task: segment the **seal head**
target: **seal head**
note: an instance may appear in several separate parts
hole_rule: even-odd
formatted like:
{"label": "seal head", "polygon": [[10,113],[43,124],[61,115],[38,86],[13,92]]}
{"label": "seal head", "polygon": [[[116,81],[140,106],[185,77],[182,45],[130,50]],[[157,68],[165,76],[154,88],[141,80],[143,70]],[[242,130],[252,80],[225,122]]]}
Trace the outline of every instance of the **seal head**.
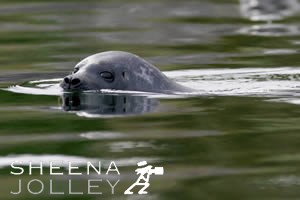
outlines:
{"label": "seal head", "polygon": [[171,80],[167,77],[154,66],[143,59],[133,54],[119,51],[110,51],[92,55],[84,59],[75,66],[72,73],[64,78],[60,85],[65,90],[99,90],[103,89],[126,90],[136,91],[153,92],[165,93],[184,92],[191,91],[190,89],[182,86]]}

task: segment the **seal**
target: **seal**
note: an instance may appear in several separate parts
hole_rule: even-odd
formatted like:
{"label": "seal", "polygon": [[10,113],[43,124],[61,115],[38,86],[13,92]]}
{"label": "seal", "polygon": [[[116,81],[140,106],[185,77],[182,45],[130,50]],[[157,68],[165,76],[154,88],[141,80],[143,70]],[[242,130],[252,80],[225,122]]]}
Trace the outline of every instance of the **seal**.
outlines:
{"label": "seal", "polygon": [[153,65],[136,55],[127,52],[117,51],[109,51],[92,55],[82,60],[74,67],[74,71],[63,79],[59,86],[66,90],[99,90],[104,89],[123,90],[138,91],[162,93],[188,92],[193,90],[192,89],[182,86],[169,78]]}

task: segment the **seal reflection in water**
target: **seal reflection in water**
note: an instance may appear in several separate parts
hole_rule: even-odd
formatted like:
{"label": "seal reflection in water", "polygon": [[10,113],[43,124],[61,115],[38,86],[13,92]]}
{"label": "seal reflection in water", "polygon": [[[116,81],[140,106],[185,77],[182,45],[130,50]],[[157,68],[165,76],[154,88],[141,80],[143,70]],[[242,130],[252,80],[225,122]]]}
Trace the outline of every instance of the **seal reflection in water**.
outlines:
{"label": "seal reflection in water", "polygon": [[178,84],[167,77],[154,66],[143,59],[133,54],[119,51],[110,51],[108,52],[99,53],[88,57],[83,60],[76,65],[72,73],[64,78],[60,85],[65,91],[74,90],[99,90],[104,89],[137,91],[150,92],[164,93],[187,92],[192,91],[192,89],[187,88]]}
{"label": "seal reflection in water", "polygon": [[87,114],[91,116],[104,115],[131,115],[142,114],[148,112],[153,112],[155,108],[156,108],[158,104],[158,100],[154,99],[150,99],[144,96],[122,95],[116,95],[96,93],[84,93],[75,92],[71,93],[64,93],[61,97],[61,105],[64,111],[80,111]]}

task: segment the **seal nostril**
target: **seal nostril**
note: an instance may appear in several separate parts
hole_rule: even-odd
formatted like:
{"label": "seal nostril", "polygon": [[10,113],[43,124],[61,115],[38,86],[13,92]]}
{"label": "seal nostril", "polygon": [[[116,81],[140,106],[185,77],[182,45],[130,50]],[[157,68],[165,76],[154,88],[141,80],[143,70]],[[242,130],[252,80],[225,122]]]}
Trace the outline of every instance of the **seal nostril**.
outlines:
{"label": "seal nostril", "polygon": [[76,78],[75,78],[71,80],[71,84],[74,85],[78,85],[80,83],[80,79]]}
{"label": "seal nostril", "polygon": [[67,77],[65,77],[64,80],[65,83],[69,84],[70,83],[70,79]]}

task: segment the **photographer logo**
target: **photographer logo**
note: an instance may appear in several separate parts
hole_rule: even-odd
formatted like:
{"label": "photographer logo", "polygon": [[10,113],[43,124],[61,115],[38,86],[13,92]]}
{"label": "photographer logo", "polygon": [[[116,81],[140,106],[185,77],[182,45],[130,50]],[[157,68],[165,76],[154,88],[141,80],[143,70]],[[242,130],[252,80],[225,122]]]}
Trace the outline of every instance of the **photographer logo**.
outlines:
{"label": "photographer logo", "polygon": [[[19,195],[25,193],[35,195],[43,194],[58,195],[102,195],[101,188],[108,188],[110,192],[113,196],[120,180],[120,173],[118,168],[116,162],[112,161],[109,164],[106,173],[101,172],[103,167],[101,161],[95,162],[68,161],[68,162],[62,160],[60,161],[38,162],[27,161],[29,162],[17,161],[11,162],[11,170],[10,174],[16,176],[26,175],[29,177],[35,174],[35,177],[42,176],[62,176],[67,175],[68,178],[60,182],[57,178],[43,179],[38,179],[36,178],[23,180],[19,177],[17,189],[15,187],[10,193],[14,195]],[[135,188],[140,190],[136,193],[140,195],[149,193],[145,190],[151,185],[149,183],[151,175],[164,175],[164,167],[154,167],[146,162],[148,161],[141,161],[137,163],[138,168],[134,171],[138,177],[136,181],[129,187],[125,186],[126,191],[122,190],[121,194],[130,195],[135,192],[131,191]],[[72,180],[71,176],[82,176],[88,177],[81,183],[81,187],[74,187],[77,179]],[[56,186],[59,182],[61,186]]]}
{"label": "photographer logo", "polygon": [[154,174],[155,175],[163,175],[164,173],[164,169],[163,167],[159,167],[151,168],[154,166],[149,165],[148,166],[146,161],[142,161],[137,163],[138,167],[135,171],[138,176],[139,174],[139,176],[136,182],[131,185],[124,193],[125,195],[133,194],[132,189],[137,186],[144,186],[139,190],[138,194],[146,194],[149,192],[145,191],[150,185],[149,181],[150,177],[150,175]]}

